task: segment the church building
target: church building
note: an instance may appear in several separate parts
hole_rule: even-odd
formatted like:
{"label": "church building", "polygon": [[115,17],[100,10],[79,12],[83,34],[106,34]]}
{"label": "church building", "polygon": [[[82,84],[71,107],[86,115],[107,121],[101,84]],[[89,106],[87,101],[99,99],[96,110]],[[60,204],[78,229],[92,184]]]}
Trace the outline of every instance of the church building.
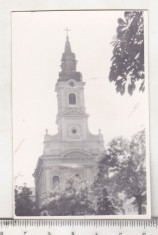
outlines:
{"label": "church building", "polygon": [[44,148],[42,156],[39,157],[36,168],[34,173],[36,201],[38,207],[40,206],[44,193],[54,190],[58,187],[63,187],[65,180],[69,177],[77,177],[92,183],[96,172],[96,162],[97,158],[104,150],[104,144],[103,137],[99,130],[98,135],[93,135],[88,128],[88,115],[85,110],[84,91],[85,82],[82,79],[82,74],[76,71],[76,66],[77,62],[74,54],[71,50],[71,48],[68,35],[67,34],[65,46],[65,49],[62,55],[61,64],[61,70],[59,73],[59,77],[56,84],[55,90],[57,94],[58,110],[56,121],[58,128],[57,134],[53,135],[49,134],[47,129],[44,138]]}

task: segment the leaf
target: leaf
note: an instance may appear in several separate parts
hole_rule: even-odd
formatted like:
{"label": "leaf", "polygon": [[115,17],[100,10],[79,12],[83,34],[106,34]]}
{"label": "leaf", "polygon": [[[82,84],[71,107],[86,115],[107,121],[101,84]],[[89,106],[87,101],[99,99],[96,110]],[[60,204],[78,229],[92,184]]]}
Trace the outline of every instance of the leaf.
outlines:
{"label": "leaf", "polygon": [[[124,19],[118,18],[118,26],[116,30],[116,34],[112,41],[113,51],[113,55],[111,61],[112,63],[110,69],[109,78],[110,82],[115,82],[116,92],[122,95],[126,92],[127,76],[130,72],[131,76],[131,79],[130,85],[127,86],[127,90],[130,95],[133,95],[138,82],[140,79],[144,79],[144,28],[143,11],[130,11],[124,13]],[[146,89],[143,82],[139,90],[143,92]],[[119,77],[123,78],[125,83],[120,84]],[[135,81],[132,81],[133,77]]]}

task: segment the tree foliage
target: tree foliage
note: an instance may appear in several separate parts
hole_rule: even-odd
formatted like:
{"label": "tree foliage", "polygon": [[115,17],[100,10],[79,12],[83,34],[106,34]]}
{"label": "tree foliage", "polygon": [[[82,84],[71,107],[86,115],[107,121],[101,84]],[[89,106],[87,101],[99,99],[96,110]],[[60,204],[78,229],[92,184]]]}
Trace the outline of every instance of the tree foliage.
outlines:
{"label": "tree foliage", "polygon": [[146,205],[146,171],[145,167],[146,163],[145,158],[146,160],[145,141],[145,130],[143,130],[134,135],[130,143],[129,148],[129,156],[123,164],[118,175],[117,180],[118,178],[120,179],[116,181],[119,183],[119,187],[126,193],[127,198],[132,198],[133,196],[134,200],[133,204],[137,206],[138,210],[138,214],[143,214],[147,212],[145,211]]}
{"label": "tree foliage", "polygon": [[123,213],[122,208],[122,201],[119,197],[115,178],[115,175],[117,175],[120,169],[122,162],[127,155],[128,149],[128,142],[124,139],[122,137],[118,137],[118,138],[113,139],[109,144],[107,148],[103,153],[100,158],[98,162],[98,169],[96,177],[92,186],[93,188],[93,192],[97,201],[97,214],[101,214],[110,215],[119,214]]}
{"label": "tree foliage", "polygon": [[97,209],[96,214],[99,215],[114,215],[119,213],[118,203],[116,199],[117,198],[111,197],[109,195],[108,188],[104,186],[103,188],[102,188],[100,196],[97,197]]}
{"label": "tree foliage", "polygon": [[85,215],[94,214],[93,203],[92,204],[90,189],[86,182],[80,179],[69,178],[66,182],[66,184],[64,188],[51,192],[45,200],[45,201],[41,209],[41,213],[43,213],[43,211],[46,215],[53,216],[58,216],[79,215]]}
{"label": "tree foliage", "polygon": [[29,188],[24,185],[25,186],[16,186],[15,189],[15,215],[18,216],[31,216],[35,215],[35,207],[34,203],[30,198],[31,194],[32,196],[32,191],[29,189],[31,188]]}
{"label": "tree foliage", "polygon": [[[114,214],[123,212],[125,203],[121,197],[122,192],[126,199],[134,199],[132,204],[138,208],[138,214],[142,214],[145,213],[146,201],[146,180],[145,157],[145,131],[143,130],[139,132],[129,141],[120,137],[121,138],[116,138],[110,142],[108,147],[101,157],[98,163],[98,172],[94,184],[94,191],[98,197],[99,207],[106,208],[105,194],[111,202],[113,206],[112,210],[110,209],[111,204],[109,208],[110,213]],[[105,202],[103,207],[103,201]]]}
{"label": "tree foliage", "polygon": [[115,206],[116,202],[113,198],[109,198],[107,188],[105,187],[101,189],[97,188],[97,182],[94,182],[93,186],[80,179],[70,178],[66,181],[66,185],[63,189],[59,189],[50,193],[47,195],[41,208],[41,214],[44,215],[54,216],[83,215],[109,215],[116,214],[117,210]]}
{"label": "tree foliage", "polygon": [[111,60],[112,64],[110,69],[109,80],[115,82],[116,90],[119,94],[123,95],[127,89],[131,96],[136,88],[136,84],[140,81],[140,85],[139,90],[143,92],[145,88],[144,81],[144,28],[143,11],[131,11],[124,13],[124,19],[119,18],[118,23],[117,32],[112,43],[113,47],[113,55]]}

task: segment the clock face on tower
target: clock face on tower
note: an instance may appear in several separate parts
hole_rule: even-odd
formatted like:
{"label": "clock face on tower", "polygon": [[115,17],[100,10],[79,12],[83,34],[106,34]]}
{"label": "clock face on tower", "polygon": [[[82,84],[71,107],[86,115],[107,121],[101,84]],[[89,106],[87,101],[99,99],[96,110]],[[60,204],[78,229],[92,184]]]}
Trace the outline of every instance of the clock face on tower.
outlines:
{"label": "clock face on tower", "polygon": [[76,133],[77,135],[78,131],[76,127],[72,127],[74,128],[71,128],[71,133],[75,135]]}

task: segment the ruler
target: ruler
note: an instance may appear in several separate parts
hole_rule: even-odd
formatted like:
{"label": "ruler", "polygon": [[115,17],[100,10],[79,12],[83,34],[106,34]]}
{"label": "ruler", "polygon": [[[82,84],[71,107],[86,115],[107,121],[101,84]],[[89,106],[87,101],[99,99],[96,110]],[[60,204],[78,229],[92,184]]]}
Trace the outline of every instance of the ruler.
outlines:
{"label": "ruler", "polygon": [[0,235],[158,235],[158,220],[151,219],[153,220],[0,220]]}

